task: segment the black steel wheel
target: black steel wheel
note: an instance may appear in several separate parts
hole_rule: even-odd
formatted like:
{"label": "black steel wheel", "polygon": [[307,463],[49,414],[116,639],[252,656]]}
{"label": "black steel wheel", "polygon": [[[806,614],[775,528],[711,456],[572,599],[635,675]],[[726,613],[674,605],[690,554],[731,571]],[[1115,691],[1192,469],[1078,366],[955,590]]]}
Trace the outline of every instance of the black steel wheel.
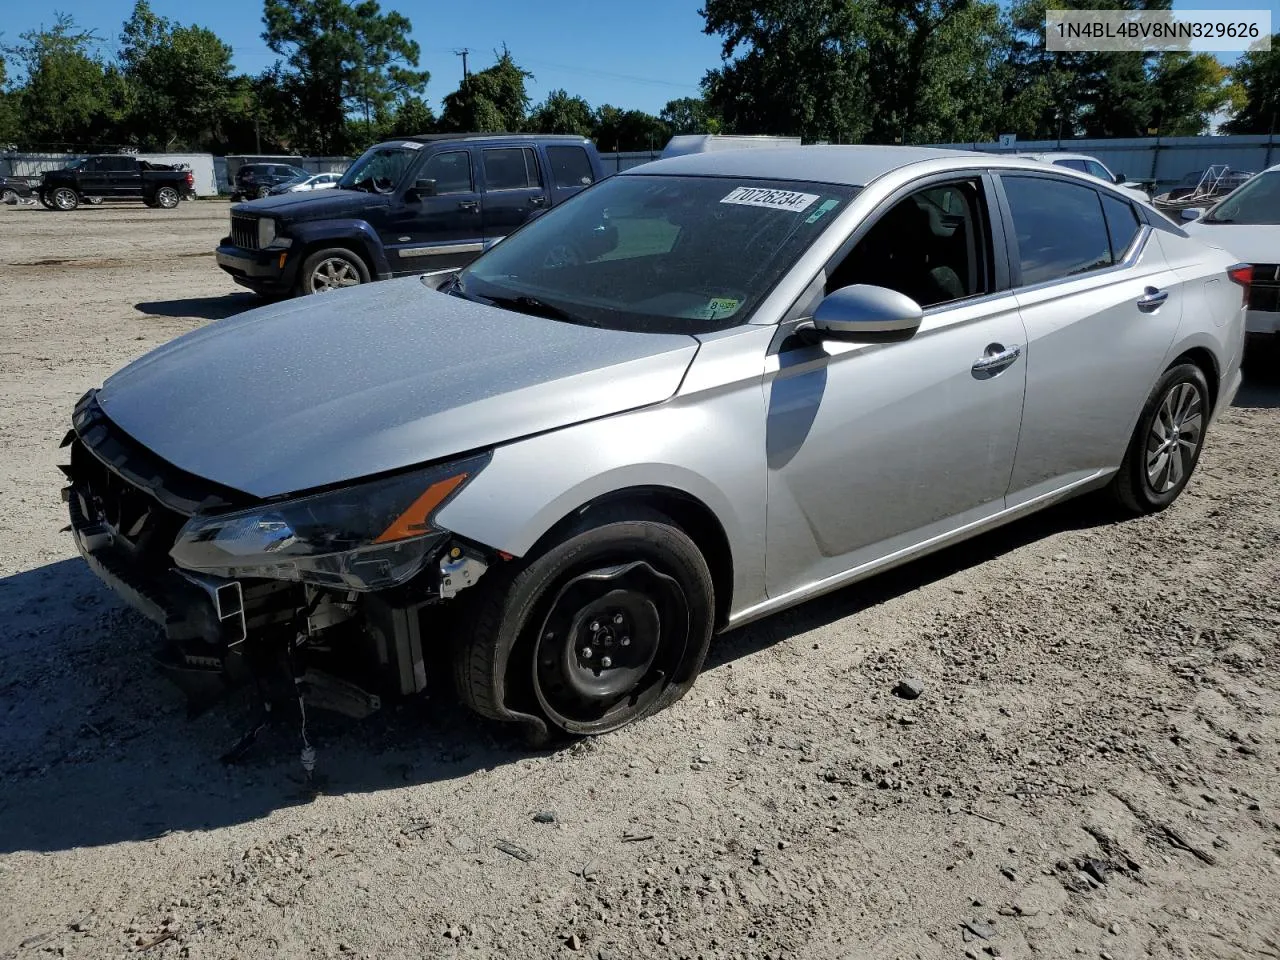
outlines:
{"label": "black steel wheel", "polygon": [[1203,372],[1195,364],[1183,363],[1168,370],[1153,389],[1133,434],[1123,462],[1111,485],[1113,496],[1122,506],[1136,513],[1149,513],[1161,510],[1173,502],[1187,485],[1200,457],[1211,410],[1209,389]]}
{"label": "black steel wheel", "polygon": [[648,510],[612,508],[589,523],[585,519],[525,563],[513,562],[515,573],[493,570],[477,585],[471,635],[463,639],[455,652],[455,677],[461,700],[479,713],[497,719],[523,721],[544,733],[548,727],[571,736],[607,733],[656,712],[679,699],[692,686],[706,656],[714,621],[714,588],[706,560],[687,534],[666,517]]}

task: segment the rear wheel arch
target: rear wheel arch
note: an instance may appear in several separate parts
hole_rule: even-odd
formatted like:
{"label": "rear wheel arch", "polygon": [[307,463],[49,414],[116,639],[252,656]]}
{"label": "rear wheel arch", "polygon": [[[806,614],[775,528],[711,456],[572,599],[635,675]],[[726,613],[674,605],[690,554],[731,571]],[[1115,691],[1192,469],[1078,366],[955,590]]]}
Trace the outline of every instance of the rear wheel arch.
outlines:
{"label": "rear wheel arch", "polygon": [[1204,347],[1192,347],[1183,352],[1168,364],[1165,372],[1184,363],[1190,363],[1198,367],[1203,374],[1208,385],[1211,413],[1216,407],[1220,386],[1220,374],[1217,361],[1213,353]]}

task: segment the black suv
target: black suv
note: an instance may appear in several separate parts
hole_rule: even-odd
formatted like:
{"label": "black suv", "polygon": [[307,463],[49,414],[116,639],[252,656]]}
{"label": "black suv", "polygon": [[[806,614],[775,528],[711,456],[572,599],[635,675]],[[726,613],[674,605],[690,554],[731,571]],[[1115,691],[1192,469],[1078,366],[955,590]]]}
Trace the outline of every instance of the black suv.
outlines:
{"label": "black suv", "polygon": [[268,195],[272,187],[289,180],[310,176],[309,172],[289,164],[264,162],[243,164],[235,171],[231,201],[264,197]]}
{"label": "black suv", "polygon": [[455,134],[411,137],[374,146],[350,166],[334,188],[315,192],[284,194],[231,207],[231,231],[216,250],[217,262],[236,282],[265,296],[315,293],[386,278],[464,266],[493,244],[533,217],[576,194],[605,175],[593,143],[583,137],[549,135]]}

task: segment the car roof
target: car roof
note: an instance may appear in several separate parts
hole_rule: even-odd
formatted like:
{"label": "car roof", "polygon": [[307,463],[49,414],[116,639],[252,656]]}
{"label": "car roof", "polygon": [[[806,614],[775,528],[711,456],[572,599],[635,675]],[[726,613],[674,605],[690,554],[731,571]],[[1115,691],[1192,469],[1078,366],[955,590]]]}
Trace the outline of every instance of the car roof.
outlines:
{"label": "car roof", "polygon": [[557,140],[578,143],[586,142],[587,138],[579,135],[550,134],[491,133],[460,132],[456,133],[414,135],[400,138],[392,138],[385,142],[412,141],[427,144],[437,142],[463,140],[521,140],[530,141]]}
{"label": "car roof", "polygon": [[1021,156],[1037,159],[1068,159],[1091,160],[1101,163],[1096,157],[1086,154],[1062,151],[1047,151],[1041,152],[1018,154]]}
{"label": "car roof", "polygon": [[1035,169],[1044,169],[1041,165],[1024,157],[1006,156],[954,149],[901,146],[856,146],[813,145],[801,147],[733,150],[686,155],[656,161],[623,171],[618,175],[685,175],[810,181],[862,187],[881,176],[904,166],[931,161],[952,161],[951,165],[958,169],[978,166]]}

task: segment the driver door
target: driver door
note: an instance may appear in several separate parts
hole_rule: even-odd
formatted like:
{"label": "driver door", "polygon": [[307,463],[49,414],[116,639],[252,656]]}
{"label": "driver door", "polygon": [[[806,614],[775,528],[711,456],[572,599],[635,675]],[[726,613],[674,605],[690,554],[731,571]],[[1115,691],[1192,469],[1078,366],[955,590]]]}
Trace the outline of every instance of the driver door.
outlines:
{"label": "driver door", "polygon": [[[397,274],[416,274],[432,270],[465,266],[483,250],[481,199],[476,189],[473,154],[469,148],[447,149],[431,155],[411,177],[389,211],[382,237],[393,272]],[[431,180],[435,182],[435,196],[419,196],[412,186],[416,180]]]}
{"label": "driver door", "polygon": [[[768,596],[776,597],[877,564],[1003,510],[1018,440],[1025,387],[1025,330],[1007,280],[1007,260],[990,178],[977,173],[928,183],[891,198],[826,267],[822,292],[857,283],[892,287],[924,306],[924,320],[913,336],[898,342],[864,343],[805,339],[781,327],[771,349],[766,374],[768,487],[766,573]],[[1010,359],[992,368],[984,360],[1000,355]]]}

